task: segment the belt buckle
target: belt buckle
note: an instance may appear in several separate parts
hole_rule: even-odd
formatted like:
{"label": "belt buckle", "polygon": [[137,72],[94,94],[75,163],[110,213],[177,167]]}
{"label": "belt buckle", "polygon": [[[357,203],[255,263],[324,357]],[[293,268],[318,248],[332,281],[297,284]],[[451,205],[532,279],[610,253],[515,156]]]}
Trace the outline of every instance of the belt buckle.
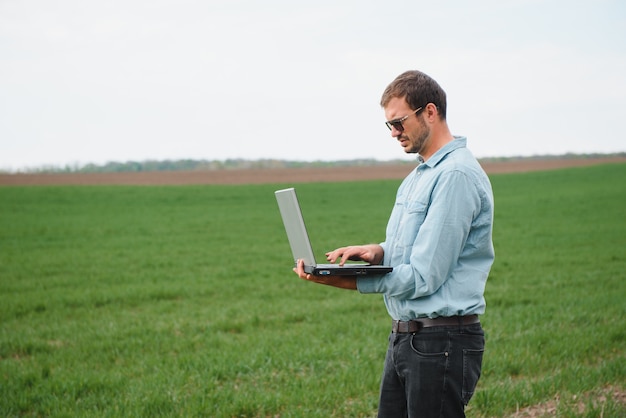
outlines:
{"label": "belt buckle", "polygon": [[398,320],[393,322],[392,332],[399,333],[408,333],[415,334],[420,332],[423,328],[423,324],[419,321],[415,320],[405,321]]}
{"label": "belt buckle", "polygon": [[409,332],[413,333],[414,334],[419,333],[424,327],[422,322],[418,320],[412,320],[408,322],[408,324],[415,324],[415,325],[417,329],[415,330],[410,330],[411,326],[409,325]]}

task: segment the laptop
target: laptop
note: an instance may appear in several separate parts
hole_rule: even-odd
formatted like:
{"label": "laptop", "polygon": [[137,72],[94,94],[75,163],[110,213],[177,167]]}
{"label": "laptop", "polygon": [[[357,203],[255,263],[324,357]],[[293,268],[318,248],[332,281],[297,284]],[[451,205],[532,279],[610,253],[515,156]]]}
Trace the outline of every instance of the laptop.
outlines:
{"label": "laptop", "polygon": [[294,187],[286,189],[275,191],[275,194],[295,263],[299,259],[304,260],[304,269],[306,273],[317,275],[367,275],[374,274],[379,275],[387,273],[393,270],[391,266],[374,265],[363,263],[347,263],[342,266],[335,264],[317,264],[313,252]]}

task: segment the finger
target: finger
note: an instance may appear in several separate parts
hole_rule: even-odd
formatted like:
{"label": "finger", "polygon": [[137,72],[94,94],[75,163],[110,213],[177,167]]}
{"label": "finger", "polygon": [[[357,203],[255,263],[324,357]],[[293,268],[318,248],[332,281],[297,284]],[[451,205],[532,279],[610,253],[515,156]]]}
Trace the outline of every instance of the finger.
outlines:
{"label": "finger", "polygon": [[298,276],[302,278],[303,276],[303,261],[299,259],[296,263],[296,267],[293,268],[293,270]]}
{"label": "finger", "polygon": [[298,266],[299,273],[300,277],[305,278],[307,278],[307,274],[304,269],[305,264],[304,261],[305,260],[300,260]]}
{"label": "finger", "polygon": [[300,278],[307,280],[309,280],[311,279],[311,275],[306,273],[304,270],[304,260],[298,260],[297,267],[297,272]]}
{"label": "finger", "polygon": [[347,260],[349,260],[353,259],[354,255],[359,253],[358,252],[357,247],[356,247],[350,246],[352,247],[346,247],[342,254],[341,255],[341,259],[339,263],[339,266],[343,266]]}
{"label": "finger", "polygon": [[326,253],[327,260],[332,263],[335,263],[338,258],[342,256],[343,252],[345,251],[345,247],[342,247]]}

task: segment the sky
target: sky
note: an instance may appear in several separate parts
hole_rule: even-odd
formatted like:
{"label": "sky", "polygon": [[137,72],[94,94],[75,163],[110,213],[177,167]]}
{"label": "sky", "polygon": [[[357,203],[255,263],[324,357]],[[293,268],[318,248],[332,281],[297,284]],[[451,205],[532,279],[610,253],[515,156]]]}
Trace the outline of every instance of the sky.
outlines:
{"label": "sky", "polygon": [[256,0],[0,0],[0,169],[15,171],[45,166],[64,167],[132,161],[190,159],[284,159],[289,160],[412,159],[389,133],[379,101],[384,88],[399,74],[410,69],[420,70],[435,78],[448,94],[448,125],[454,135],[467,136],[469,149],[479,158],[574,153],[609,153],[626,151],[626,141],[621,124],[626,115],[626,2],[619,0],[452,0],[446,1]]}

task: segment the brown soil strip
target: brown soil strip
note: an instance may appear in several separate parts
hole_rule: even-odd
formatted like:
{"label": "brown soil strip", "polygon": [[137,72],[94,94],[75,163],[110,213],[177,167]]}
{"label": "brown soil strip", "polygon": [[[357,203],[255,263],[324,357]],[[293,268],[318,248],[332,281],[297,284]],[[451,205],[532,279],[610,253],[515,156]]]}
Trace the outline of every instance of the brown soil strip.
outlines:
{"label": "brown soil strip", "polygon": [[[166,171],[144,172],[94,173],[25,174],[0,174],[0,185],[173,185],[196,184],[254,184],[277,183],[328,182],[386,179],[402,179],[413,169],[413,164],[399,164],[395,165],[382,165],[349,167],[299,168],[259,169],[229,169],[209,171]],[[611,163],[626,163],[626,157],[605,157],[607,158],[537,159],[525,159],[496,162],[487,161],[481,163],[488,174],[551,170],[567,167],[584,166]]]}

